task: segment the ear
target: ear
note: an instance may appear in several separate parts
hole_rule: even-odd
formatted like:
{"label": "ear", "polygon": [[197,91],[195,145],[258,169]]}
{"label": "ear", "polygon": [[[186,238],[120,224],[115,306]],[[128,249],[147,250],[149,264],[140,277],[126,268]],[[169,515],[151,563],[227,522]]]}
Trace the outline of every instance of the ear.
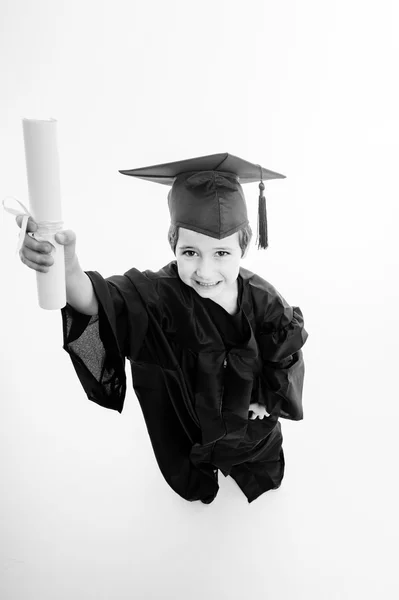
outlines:
{"label": "ear", "polygon": [[179,235],[179,227],[172,224],[171,223],[168,232],[168,241],[174,255],[176,256],[176,249],[178,241]]}

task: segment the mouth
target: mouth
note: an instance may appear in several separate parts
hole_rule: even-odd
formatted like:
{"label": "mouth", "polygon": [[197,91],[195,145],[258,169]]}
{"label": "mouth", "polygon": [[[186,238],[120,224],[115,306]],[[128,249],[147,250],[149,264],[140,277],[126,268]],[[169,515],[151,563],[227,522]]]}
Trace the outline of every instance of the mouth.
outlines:
{"label": "mouth", "polygon": [[197,280],[194,280],[197,285],[202,288],[206,288],[211,289],[209,288],[214,288],[220,284],[221,282],[222,281],[210,282],[201,282]]}

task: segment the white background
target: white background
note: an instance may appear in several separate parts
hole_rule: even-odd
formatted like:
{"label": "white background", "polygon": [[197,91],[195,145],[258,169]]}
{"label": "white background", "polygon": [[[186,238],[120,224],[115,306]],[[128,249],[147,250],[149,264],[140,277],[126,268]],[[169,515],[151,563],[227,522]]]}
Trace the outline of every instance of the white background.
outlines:
{"label": "white background", "polygon": [[[253,249],[244,264],[274,284],[290,303],[302,307],[310,336],[306,346],[305,421],[283,423],[286,475],[281,488],[249,504],[233,480],[221,477],[219,494],[211,506],[186,502],[172,492],[158,470],[142,416],[130,384],[123,415],[99,407],[86,398],[62,345],[60,312],[43,311],[37,306],[35,276],[15,255],[18,228],[9,214],[1,215],[1,397],[0,596],[5,600],[237,599],[254,597],[281,600],[397,599],[399,595],[397,576],[398,520],[397,447],[398,405],[398,187],[399,129],[398,40],[399,12],[397,2],[292,0],[282,1],[121,1],[3,0],[0,6],[0,128],[0,198],[11,195],[28,202],[21,118],[57,118],[65,223],[77,232],[79,257],[83,268],[108,276],[133,267],[157,269],[174,258],[166,242],[168,223],[166,188],[120,175],[118,170],[226,151],[287,175],[287,179],[267,184],[270,249],[266,253]],[[253,183],[245,188],[254,229],[258,188]]]}

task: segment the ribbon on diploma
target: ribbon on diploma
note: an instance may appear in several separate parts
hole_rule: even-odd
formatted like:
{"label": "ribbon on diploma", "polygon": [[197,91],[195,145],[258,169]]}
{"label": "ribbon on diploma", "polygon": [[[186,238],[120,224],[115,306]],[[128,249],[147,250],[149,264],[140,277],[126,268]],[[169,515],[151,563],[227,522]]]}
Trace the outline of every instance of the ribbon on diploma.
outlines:
{"label": "ribbon on diploma", "polygon": [[[2,202],[4,210],[15,216],[23,216],[22,220],[18,242],[16,250],[16,254],[19,253],[23,245],[29,218],[34,219],[32,215],[22,202],[13,197],[9,196],[9,197],[4,198]],[[63,228],[63,221],[42,221],[36,222],[38,228],[36,232],[27,233],[39,241],[47,239],[45,236],[54,235]],[[7,200],[12,200],[17,203],[22,207],[23,211],[11,207],[6,205]],[[56,251],[56,247],[53,245],[52,253]]]}

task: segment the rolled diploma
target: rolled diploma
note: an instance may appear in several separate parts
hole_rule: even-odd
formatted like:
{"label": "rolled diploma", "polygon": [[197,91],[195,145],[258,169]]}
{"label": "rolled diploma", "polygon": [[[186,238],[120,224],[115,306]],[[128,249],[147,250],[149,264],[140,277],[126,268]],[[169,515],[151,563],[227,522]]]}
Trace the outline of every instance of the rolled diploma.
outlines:
{"label": "rolled diploma", "polygon": [[56,119],[41,120],[24,118],[23,123],[23,130],[31,215],[39,226],[34,235],[35,239],[48,241],[56,248],[52,252],[54,263],[47,273],[36,272],[39,306],[44,309],[53,310],[63,308],[66,304],[65,270],[64,257],[64,247],[55,241],[55,234],[62,229],[62,215],[58,148],[57,143],[57,123]]}

